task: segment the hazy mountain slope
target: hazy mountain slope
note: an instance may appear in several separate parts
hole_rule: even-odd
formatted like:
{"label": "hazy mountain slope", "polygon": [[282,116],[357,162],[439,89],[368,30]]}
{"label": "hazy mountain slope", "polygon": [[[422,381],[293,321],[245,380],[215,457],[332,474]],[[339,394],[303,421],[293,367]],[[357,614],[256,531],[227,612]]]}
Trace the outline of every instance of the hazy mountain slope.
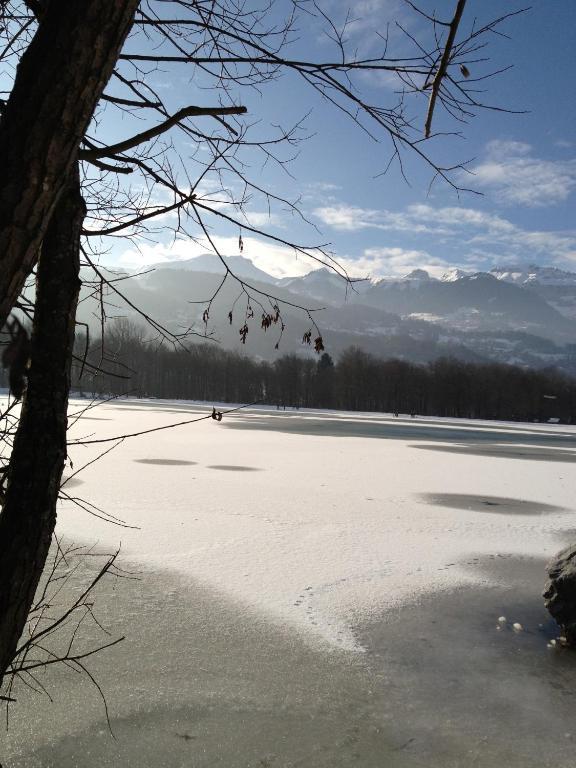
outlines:
{"label": "hazy mountain slope", "polygon": [[369,290],[374,282],[369,280],[355,280],[352,284],[348,284],[344,279],[328,268],[322,268],[313,271],[304,276],[292,278],[285,278],[278,280],[277,284],[299,295],[313,298],[324,303],[339,306],[349,302],[361,301],[361,297]]}
{"label": "hazy mountain slope", "polygon": [[[189,259],[155,264],[151,268],[156,270],[171,269],[218,274],[224,276],[226,270],[220,258],[214,254],[208,253]],[[278,283],[276,279],[254,265],[251,260],[240,256],[223,257],[226,264],[233,274],[242,279],[251,280],[273,284]]]}
{"label": "hazy mountain slope", "polygon": [[[304,277],[276,281],[241,257],[233,263],[236,271],[253,286],[251,304],[253,316],[247,320],[249,328],[246,344],[242,346],[239,331],[246,319],[248,299],[237,283],[229,278],[213,302],[206,327],[201,319],[204,310],[221,282],[221,273],[197,270],[209,257],[173,263],[116,284],[130,302],[173,331],[182,332],[190,328],[199,336],[209,335],[225,347],[270,360],[291,352],[314,356],[312,349],[302,343],[302,336],[312,327],[303,307],[323,310],[313,314],[321,330],[326,348],[334,357],[351,344],[375,354],[423,362],[442,356],[452,356],[468,360],[492,360],[534,367],[557,366],[576,373],[576,348],[563,343],[576,341],[576,325],[553,308],[534,289],[571,288],[570,281],[543,285],[531,278],[525,288],[517,278],[493,274],[464,275],[455,271],[438,281],[419,269],[402,279],[387,279],[374,283],[366,282],[344,302],[345,291],[340,279],[328,270],[317,270]],[[126,317],[141,323],[138,313],[107,288],[104,307],[109,318]],[[271,311],[271,302],[265,294],[277,297],[286,329],[277,350],[281,327],[274,326],[264,333],[261,328],[262,311]],[[91,324],[95,336],[99,331],[97,297],[84,298],[80,307],[80,320]],[[262,281],[250,278],[249,274],[266,275]],[[227,316],[232,310],[232,324]]]}
{"label": "hazy mountain slope", "polygon": [[518,265],[510,267],[496,268],[492,270],[492,274],[500,280],[515,284],[537,295],[563,315],[573,321],[576,320],[576,273],[571,272],[551,267],[542,267],[534,265]]}
{"label": "hazy mountain slope", "polygon": [[[576,327],[570,319],[576,314],[576,274],[552,268],[520,267],[496,269],[491,273],[468,274],[456,269],[450,271],[440,280],[431,277],[426,271],[418,269],[403,278],[366,280],[349,285],[331,270],[324,268],[314,270],[304,276],[276,279],[256,267],[246,257],[236,256],[225,259],[231,270],[243,279],[281,288],[299,296],[301,303],[318,302],[323,306],[341,306],[356,305],[367,306],[406,318],[412,318],[447,326],[453,330],[497,332],[520,331],[562,342],[576,342]],[[206,254],[190,260],[159,265],[157,269],[224,274],[223,265],[215,255]]]}
{"label": "hazy mountain slope", "polygon": [[569,341],[576,340],[576,329],[572,323],[542,298],[530,291],[486,273],[478,273],[450,281],[444,281],[427,278],[396,280],[384,280],[369,289],[361,299],[365,303],[403,316],[424,315],[431,321],[462,330],[510,331],[521,330],[556,340]]}

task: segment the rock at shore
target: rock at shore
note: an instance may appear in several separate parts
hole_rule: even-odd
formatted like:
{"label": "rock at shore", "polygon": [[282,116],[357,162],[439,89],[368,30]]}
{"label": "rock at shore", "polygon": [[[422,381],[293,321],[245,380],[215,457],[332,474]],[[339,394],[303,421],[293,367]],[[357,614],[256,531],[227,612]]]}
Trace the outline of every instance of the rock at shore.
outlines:
{"label": "rock at shore", "polygon": [[576,543],[561,551],[547,566],[549,581],[544,592],[545,606],[552,616],[561,627],[562,634],[569,646],[576,647]]}

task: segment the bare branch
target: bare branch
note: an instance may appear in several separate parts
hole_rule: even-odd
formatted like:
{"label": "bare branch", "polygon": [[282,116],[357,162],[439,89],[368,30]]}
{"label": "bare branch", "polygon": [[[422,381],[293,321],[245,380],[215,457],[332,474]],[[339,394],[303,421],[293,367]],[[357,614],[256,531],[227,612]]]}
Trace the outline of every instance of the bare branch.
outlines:
{"label": "bare branch", "polygon": [[427,139],[430,135],[435,106],[442,82],[447,70],[448,63],[449,63],[455,39],[465,6],[467,0],[458,0],[453,18],[449,25],[449,31],[441,60],[433,80],[428,109],[425,124],[425,136]]}
{"label": "bare branch", "polygon": [[180,110],[164,122],[132,137],[116,144],[98,149],[88,150],[79,150],[80,159],[92,160],[115,155],[133,148],[162,134],[186,118],[196,116],[207,116],[238,115],[248,112],[245,106],[229,107],[205,107],[189,106]]}

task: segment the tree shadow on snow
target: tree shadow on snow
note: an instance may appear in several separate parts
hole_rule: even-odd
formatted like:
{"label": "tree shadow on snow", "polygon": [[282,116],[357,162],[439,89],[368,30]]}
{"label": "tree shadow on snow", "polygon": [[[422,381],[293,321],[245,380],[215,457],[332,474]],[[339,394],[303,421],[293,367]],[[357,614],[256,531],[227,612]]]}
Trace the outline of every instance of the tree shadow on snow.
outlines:
{"label": "tree shadow on snow", "polygon": [[424,502],[432,505],[477,512],[503,514],[526,515],[532,515],[549,514],[568,511],[565,508],[544,503],[522,499],[471,494],[447,493],[422,493],[417,496]]}
{"label": "tree shadow on snow", "polygon": [[164,459],[145,458],[141,459],[134,459],[135,462],[138,463],[150,465],[169,466],[190,466],[198,464],[194,461],[174,459]]}

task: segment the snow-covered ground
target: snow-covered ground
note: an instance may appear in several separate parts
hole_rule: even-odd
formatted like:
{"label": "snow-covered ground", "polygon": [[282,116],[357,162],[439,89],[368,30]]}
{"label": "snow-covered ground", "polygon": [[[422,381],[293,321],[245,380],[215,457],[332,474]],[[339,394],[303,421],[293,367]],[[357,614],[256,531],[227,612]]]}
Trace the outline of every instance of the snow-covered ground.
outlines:
{"label": "snow-covered ground", "polygon": [[[559,532],[572,527],[576,470],[576,430],[564,426],[392,418],[387,415],[250,409],[223,416],[221,423],[209,419],[129,439],[73,478],[64,489],[137,529],[119,528],[65,503],[59,514],[58,532],[70,539],[109,546],[121,543],[123,556],[146,566],[171,570],[213,587],[273,621],[300,629],[307,637],[349,649],[361,650],[352,628],[428,592],[448,589],[460,584],[486,583],[487,575],[470,567],[470,560],[499,553],[546,557],[558,549]],[[70,439],[98,440],[205,416],[212,410],[193,404],[125,400],[101,405],[87,413],[71,430]],[[111,445],[72,446],[70,454],[75,471]],[[81,410],[83,402],[72,402],[72,413]]]}
{"label": "snow-covered ground", "polygon": [[[58,512],[60,536],[107,550],[122,543],[121,566],[141,572],[141,580],[102,581],[96,598],[97,614],[114,638],[126,634],[126,641],[90,659],[90,668],[106,696],[115,739],[108,732],[101,700],[86,678],[65,668],[48,670],[40,679],[54,697],[52,703],[21,685],[8,730],[0,742],[0,762],[13,768],[179,768],[183,766],[235,768],[471,768],[571,768],[574,764],[576,663],[568,651],[546,647],[556,631],[541,607],[545,560],[574,536],[574,491],[576,476],[576,428],[561,426],[394,417],[384,414],[279,411],[253,408],[211,419],[211,407],[194,403],[124,400],[92,408],[70,429],[72,467],[67,465],[64,491],[137,528],[120,527],[96,518],[67,501]],[[176,427],[128,438],[76,476],[75,472],[115,442],[91,442],[193,420]],[[103,639],[97,627],[83,625],[88,649]],[[70,411],[79,414],[87,401],[74,400]]]}

